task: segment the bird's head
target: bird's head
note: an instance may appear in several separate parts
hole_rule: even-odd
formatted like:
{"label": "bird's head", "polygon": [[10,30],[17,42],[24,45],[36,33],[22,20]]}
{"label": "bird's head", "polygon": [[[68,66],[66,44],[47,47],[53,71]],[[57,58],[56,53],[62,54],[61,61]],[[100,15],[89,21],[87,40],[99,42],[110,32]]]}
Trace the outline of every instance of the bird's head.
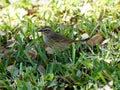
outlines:
{"label": "bird's head", "polygon": [[38,31],[41,32],[44,34],[49,34],[54,31],[52,29],[50,26],[45,26],[43,27]]}

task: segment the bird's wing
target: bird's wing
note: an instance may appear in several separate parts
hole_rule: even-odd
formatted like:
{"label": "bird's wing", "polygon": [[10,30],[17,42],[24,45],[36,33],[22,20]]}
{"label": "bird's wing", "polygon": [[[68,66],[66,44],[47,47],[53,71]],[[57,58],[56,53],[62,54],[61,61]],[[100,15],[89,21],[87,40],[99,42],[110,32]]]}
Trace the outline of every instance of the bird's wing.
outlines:
{"label": "bird's wing", "polygon": [[69,43],[75,40],[70,39],[70,38],[57,33],[53,33],[55,34],[50,37],[52,38],[57,42],[67,42]]}

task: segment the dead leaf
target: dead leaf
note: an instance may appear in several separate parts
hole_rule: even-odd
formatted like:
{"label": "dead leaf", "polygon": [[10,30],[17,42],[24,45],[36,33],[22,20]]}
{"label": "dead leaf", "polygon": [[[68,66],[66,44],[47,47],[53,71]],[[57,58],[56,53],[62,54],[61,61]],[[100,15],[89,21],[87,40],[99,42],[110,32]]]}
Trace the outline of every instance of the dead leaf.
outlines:
{"label": "dead leaf", "polygon": [[6,34],[6,32],[0,30],[0,36],[5,36]]}
{"label": "dead leaf", "polygon": [[108,84],[101,88],[98,88],[98,90],[115,90],[111,87],[113,86],[113,81],[110,81]]}
{"label": "dead leaf", "polygon": [[99,21],[103,21],[102,20],[104,16],[105,11],[102,7],[100,14],[98,18]]}
{"label": "dead leaf", "polygon": [[110,33],[111,37],[112,39],[112,37],[117,39],[118,37],[119,39],[119,35],[117,33],[113,32]]}
{"label": "dead leaf", "polygon": [[116,26],[118,27],[113,28],[113,32],[118,33],[120,30],[120,26]]}
{"label": "dead leaf", "polygon": [[0,53],[2,53],[7,49],[1,46],[0,49]]}
{"label": "dead leaf", "polygon": [[3,9],[5,7],[1,5],[0,4],[0,9]]}
{"label": "dead leaf", "polygon": [[14,46],[16,42],[14,38],[10,38],[12,39],[7,40],[7,48],[10,48]]}
{"label": "dead leaf", "polygon": [[90,37],[89,36],[87,33],[85,33],[80,36],[82,37],[81,40],[84,40]]}
{"label": "dead leaf", "polygon": [[11,65],[7,67],[7,71],[10,71],[8,72],[12,73],[12,70],[18,69],[13,65]]}
{"label": "dead leaf", "polygon": [[77,23],[79,15],[76,15],[70,18],[70,23],[73,24]]}
{"label": "dead leaf", "polygon": [[36,13],[37,13],[37,9],[31,8],[33,9],[28,9],[28,13],[27,14],[28,16],[33,14]]}
{"label": "dead leaf", "polygon": [[[81,9],[81,14],[88,14],[88,12],[93,11],[93,10],[92,6],[88,3],[85,3]],[[89,14],[90,14],[90,13],[89,12]]]}
{"label": "dead leaf", "polygon": [[32,47],[32,49],[28,51],[28,53],[31,59],[32,57],[32,60],[35,60],[37,55],[37,53]]}
{"label": "dead leaf", "polygon": [[10,56],[12,53],[12,51],[8,50],[6,50],[2,57],[4,61],[6,58],[6,57]]}
{"label": "dead leaf", "polygon": [[21,20],[27,13],[27,11],[23,8],[19,8],[15,10],[14,9],[13,15],[17,15],[14,13],[15,11]]}
{"label": "dead leaf", "polygon": [[6,90],[5,86],[0,86],[0,90]]}
{"label": "dead leaf", "polygon": [[45,68],[41,65],[39,65],[37,69],[38,71],[41,75],[45,75],[46,73]]}
{"label": "dead leaf", "polygon": [[8,71],[13,75],[15,76],[13,77],[17,77],[17,76],[19,72],[19,69],[13,65],[11,65],[7,67],[7,71]]}
{"label": "dead leaf", "polygon": [[31,39],[35,39],[41,36],[42,35],[41,32],[37,32],[36,34],[35,32],[34,38],[32,34],[29,36],[30,41]]}
{"label": "dead leaf", "polygon": [[6,47],[9,48],[10,48],[14,46],[15,44],[15,42],[11,43],[11,44]]}
{"label": "dead leaf", "polygon": [[16,25],[17,28],[11,33],[13,34],[17,34],[20,30],[20,29],[19,25]]}
{"label": "dead leaf", "polygon": [[93,46],[98,45],[96,44],[101,44],[103,41],[104,40],[102,35],[101,34],[97,34],[95,35],[87,41],[86,40],[86,44]]}
{"label": "dead leaf", "polygon": [[110,38],[106,39],[102,42],[102,45],[107,44],[110,40]]}
{"label": "dead leaf", "polygon": [[110,59],[105,59],[104,61],[108,63],[109,64],[113,61]]}
{"label": "dead leaf", "polygon": [[54,54],[54,52],[52,48],[48,47],[46,47],[45,50],[46,50],[48,54]]}
{"label": "dead leaf", "polygon": [[13,90],[16,90],[17,87],[15,82],[13,83],[11,83],[10,86]]}
{"label": "dead leaf", "polygon": [[17,77],[18,78],[21,80],[23,79],[22,74],[18,74]]}

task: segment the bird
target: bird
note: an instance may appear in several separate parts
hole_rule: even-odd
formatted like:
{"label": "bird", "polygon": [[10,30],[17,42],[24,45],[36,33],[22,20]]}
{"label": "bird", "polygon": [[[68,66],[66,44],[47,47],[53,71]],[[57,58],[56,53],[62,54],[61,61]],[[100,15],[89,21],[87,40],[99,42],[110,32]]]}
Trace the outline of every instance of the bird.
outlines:
{"label": "bird", "polygon": [[43,27],[38,31],[42,33],[43,33],[43,40],[46,46],[51,47],[49,48],[54,48],[61,52],[62,51],[63,51],[68,48],[69,48],[72,43],[76,43],[81,41],[79,40],[75,40],[65,36],[59,33],[57,33],[49,26],[45,26]]}

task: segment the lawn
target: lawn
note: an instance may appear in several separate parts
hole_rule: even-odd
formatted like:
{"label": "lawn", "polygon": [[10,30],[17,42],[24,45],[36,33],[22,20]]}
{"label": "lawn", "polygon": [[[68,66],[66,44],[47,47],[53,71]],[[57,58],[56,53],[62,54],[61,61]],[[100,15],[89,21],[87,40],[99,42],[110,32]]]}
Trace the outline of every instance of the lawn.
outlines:
{"label": "lawn", "polygon": [[[1,0],[0,3],[0,90],[119,90],[120,88],[120,0]],[[61,52],[57,51],[58,50],[53,50],[47,49],[42,38],[43,34],[38,31],[44,26],[49,26],[56,32],[75,40],[80,40],[89,37],[90,39],[84,43],[80,42],[71,44],[69,48]]]}

